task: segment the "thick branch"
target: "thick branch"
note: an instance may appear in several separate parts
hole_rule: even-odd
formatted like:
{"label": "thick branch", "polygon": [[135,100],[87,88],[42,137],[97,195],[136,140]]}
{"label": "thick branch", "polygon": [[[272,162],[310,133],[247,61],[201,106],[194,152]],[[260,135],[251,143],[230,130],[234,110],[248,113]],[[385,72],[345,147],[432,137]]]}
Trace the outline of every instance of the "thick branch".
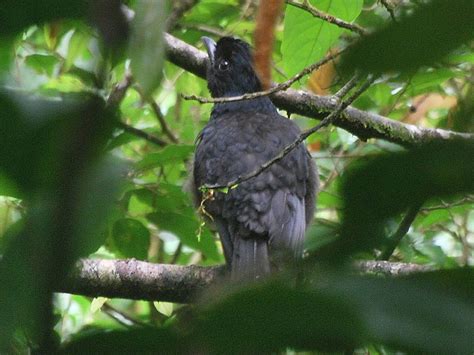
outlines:
{"label": "thick branch", "polygon": [[[57,287],[56,291],[95,297],[123,298],[141,300],[156,300],[181,303],[191,302],[198,294],[224,275],[225,271],[224,266],[203,267],[199,266],[186,266],[149,263],[132,259],[126,260],[115,260],[83,259],[78,262],[74,271],[64,284]],[[421,272],[431,270],[428,267],[414,264],[392,263],[384,261],[365,261],[356,263],[356,269],[366,273],[375,273],[390,276],[406,275],[410,273]]]}
{"label": "thick branch", "polygon": [[132,259],[121,260],[81,259],[76,265],[75,269],[65,283],[57,288],[58,292],[77,294],[93,297],[99,297],[120,298],[142,300],[156,300],[183,303],[191,302],[197,294],[208,286],[224,273],[224,266],[213,267],[187,266],[149,263]]}
{"label": "thick branch", "polygon": [[[365,112],[349,106],[333,123],[333,124],[346,130],[364,140],[371,138],[379,138],[408,147],[420,144],[435,139],[449,139],[456,138],[474,139],[473,135],[438,129],[422,128],[392,120],[376,114]],[[318,119],[322,119],[337,108],[338,102],[330,97],[319,96],[303,91],[289,89],[271,94],[271,99],[280,109],[301,115]],[[207,55],[194,47],[168,34],[165,34],[167,57],[171,62],[196,75],[205,78],[207,61]]]}

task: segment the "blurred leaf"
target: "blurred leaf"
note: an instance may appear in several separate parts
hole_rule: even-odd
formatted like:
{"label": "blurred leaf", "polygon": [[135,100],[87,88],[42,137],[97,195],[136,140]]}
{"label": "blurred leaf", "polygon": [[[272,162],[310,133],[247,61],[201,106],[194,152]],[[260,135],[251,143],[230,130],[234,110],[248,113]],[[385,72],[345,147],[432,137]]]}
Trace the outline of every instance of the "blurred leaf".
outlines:
{"label": "blurred leaf", "polygon": [[90,16],[95,26],[98,30],[103,40],[103,44],[109,49],[112,49],[116,57],[120,57],[122,54],[123,44],[125,44],[129,36],[129,22],[126,17],[124,10],[123,5],[121,0],[99,0],[90,3]]}
{"label": "blurred leaf", "polygon": [[334,286],[334,297],[343,297],[356,307],[373,341],[378,343],[382,343],[412,353],[470,353],[474,348],[474,308],[472,303],[474,274],[472,269],[459,269],[417,274],[408,277],[391,279],[371,278],[349,278],[340,280],[334,279],[334,284],[328,287],[329,292]]}
{"label": "blurred leaf", "polygon": [[32,340],[41,342],[52,327],[51,293],[54,285],[64,277],[76,258],[96,249],[103,241],[98,238],[118,183],[121,170],[116,161],[109,164],[100,158],[104,144],[111,131],[112,112],[106,111],[102,99],[82,95],[69,102],[65,97],[62,102],[35,100],[20,96],[15,97],[22,105],[22,114],[15,107],[5,96],[0,96],[5,104],[2,114],[9,115],[2,127],[2,138],[6,144],[0,145],[0,171],[14,181],[25,192],[28,209],[23,228],[12,238],[0,262],[1,299],[6,301],[0,303],[0,345],[7,343],[15,327],[31,328]]}
{"label": "blurred leaf", "polygon": [[63,18],[84,18],[87,13],[89,5],[87,1],[65,0],[47,0],[40,2],[33,0],[26,0],[19,2],[15,0],[3,0],[0,10],[0,33],[3,35],[13,34],[33,24],[41,24],[46,22]]}
{"label": "blurred leaf", "polygon": [[344,198],[344,213],[342,222],[341,237],[336,243],[338,252],[333,251],[332,257],[340,258],[346,252],[362,251],[380,245],[383,240],[383,225],[387,218],[403,211],[409,207],[423,202],[432,197],[445,197],[457,194],[464,194],[474,191],[474,142],[466,140],[452,140],[454,141],[432,142],[412,149],[406,152],[383,155],[354,165],[345,173],[342,191]]}
{"label": "blurred leaf", "polygon": [[65,59],[64,68],[65,71],[69,71],[73,65],[75,61],[83,52],[83,51],[87,49],[87,45],[89,41],[89,38],[79,31],[74,31],[69,39],[67,53],[67,55]]}
{"label": "blurred leaf", "polygon": [[[337,26],[315,17],[306,11],[289,5],[287,5],[284,20],[284,28],[282,45],[281,49],[283,57],[286,73],[291,76],[302,70],[305,67],[321,59],[335,43],[344,30]],[[313,0],[308,1],[319,10],[349,22],[353,21],[360,13],[362,9],[363,1],[359,0],[346,1],[344,0]]]}
{"label": "blurred leaf", "polygon": [[53,73],[54,68],[58,61],[56,57],[49,55],[34,54],[26,57],[25,60],[26,64],[37,71],[39,73],[45,73],[51,76]]}
{"label": "blurred leaf", "polygon": [[194,146],[190,145],[169,145],[164,148],[158,152],[154,153],[150,153],[145,156],[141,161],[137,163],[136,167],[140,170],[145,169],[150,169],[165,165],[166,164],[176,164],[177,161],[181,161],[187,159],[194,150]]}
{"label": "blurred leaf", "polygon": [[434,224],[446,221],[451,219],[451,217],[448,210],[446,209],[438,209],[440,210],[431,211],[425,216],[419,219],[420,221],[420,225],[424,227],[427,227],[433,224]]}
{"label": "blurred leaf", "polygon": [[78,185],[78,196],[76,203],[78,208],[76,218],[74,222],[76,237],[75,247],[76,251],[75,257],[84,257],[96,251],[104,243],[107,236],[106,229],[109,215],[114,203],[114,198],[122,183],[122,176],[125,171],[125,165],[117,159],[109,158],[99,160],[97,164],[90,166],[88,171],[82,176],[82,180]]}
{"label": "blurred leaf", "polygon": [[173,313],[173,303],[167,302],[153,302],[153,304],[158,312],[159,312],[168,317],[170,317]]}
{"label": "blurred leaf", "polygon": [[17,198],[21,198],[21,195],[19,190],[14,181],[13,181],[6,176],[4,174],[0,173],[0,195],[3,196],[8,196]]}
{"label": "blurred leaf", "polygon": [[310,224],[306,232],[305,243],[305,249],[310,252],[319,248],[324,245],[335,240],[338,236],[340,228],[340,225],[331,221],[318,218]]}
{"label": "blurred leaf", "polygon": [[445,68],[441,68],[435,70],[425,71],[418,73],[410,79],[409,83],[408,90],[411,96],[419,95],[419,94],[427,92],[432,92],[441,91],[441,84],[452,78],[455,78],[462,75],[462,73],[458,71],[458,72]]}
{"label": "blurred leaf", "polygon": [[81,334],[74,339],[63,346],[60,353],[67,354],[82,354],[86,353],[109,354],[138,354],[142,353],[146,354],[161,353],[188,353],[190,349],[187,349],[187,344],[182,340],[178,340],[178,338],[171,330],[166,329],[139,328],[141,329],[117,330],[112,331],[104,330],[98,330],[94,333],[81,336]]}
{"label": "blurred leaf", "polygon": [[134,77],[143,90],[146,96],[151,95],[159,84],[162,76],[162,67],[164,59],[164,46],[163,33],[167,14],[165,0],[138,0],[136,11],[136,15],[134,19],[129,54],[131,61],[131,66]]}
{"label": "blurred leaf", "polygon": [[45,41],[47,45],[48,49],[53,50],[55,49],[58,41],[58,37],[60,26],[58,22],[52,22],[54,23],[46,24],[43,26],[43,30]]}
{"label": "blurred leaf", "polygon": [[72,93],[76,92],[78,93],[86,90],[86,87],[82,81],[76,77],[72,75],[66,74],[62,75],[52,79],[42,86],[42,90],[49,90],[67,93]]}
{"label": "blurred leaf", "polygon": [[127,132],[125,132],[116,136],[108,142],[107,150],[111,150],[121,146],[140,139],[140,138],[135,135],[132,134]]}
{"label": "blurred leaf", "polygon": [[291,287],[280,282],[268,282],[253,285],[246,289],[239,290],[226,297],[211,295],[215,303],[204,308],[196,327],[194,336],[201,340],[203,344],[211,349],[210,353],[270,353],[279,352],[289,347],[298,350],[315,349],[327,351],[341,350],[359,345],[359,340],[365,338],[364,326],[360,321],[356,310],[347,300],[300,288]]}
{"label": "blurred leaf", "polygon": [[97,297],[92,300],[90,309],[92,313],[94,313],[101,310],[102,307],[109,299],[105,297]]}
{"label": "blurred leaf", "polygon": [[185,16],[184,20],[189,23],[203,23],[211,25],[219,25],[223,22],[227,22],[233,19],[238,18],[239,14],[238,7],[237,9],[238,2],[233,0],[231,1],[226,1],[204,0],[200,2],[200,6],[194,6],[190,13]]}
{"label": "blurred leaf", "polygon": [[14,52],[12,44],[13,44],[12,38],[6,37],[8,38],[2,37],[0,37],[0,79],[2,79],[4,73],[7,72],[10,67],[11,64],[14,57]]}
{"label": "blurred leaf", "polygon": [[141,189],[137,190],[134,190],[130,192],[127,208],[130,215],[135,216],[142,216],[148,213],[152,213],[156,208],[155,206],[157,197],[155,193],[147,189]]}
{"label": "blurred leaf", "polygon": [[150,243],[150,232],[142,223],[137,220],[128,218],[124,218],[116,221],[113,226],[112,237],[113,244],[118,251],[126,258],[135,258],[141,260],[146,260]]}
{"label": "blurred leaf", "polygon": [[298,350],[341,351],[353,346],[358,346],[371,342],[386,344],[394,348],[412,353],[470,353],[474,347],[474,307],[472,302],[474,275],[472,268],[416,274],[402,278],[385,279],[378,277],[356,276],[350,273],[328,272],[315,274],[308,286],[291,287],[278,281],[254,284],[229,294],[229,288],[219,290],[224,294],[211,293],[208,297],[216,302],[201,307],[201,313],[195,326],[193,335],[212,353],[244,353],[248,352],[265,353],[282,351],[287,348]]}
{"label": "blurred leaf", "polygon": [[474,37],[474,2],[470,0],[459,0],[454,3],[446,0],[433,0],[424,5],[420,5],[411,15],[396,22],[391,22],[389,26],[363,38],[343,56],[343,70],[348,71],[358,70],[377,73],[395,70],[404,71],[413,71],[423,65],[428,65],[444,57],[451,51]]}

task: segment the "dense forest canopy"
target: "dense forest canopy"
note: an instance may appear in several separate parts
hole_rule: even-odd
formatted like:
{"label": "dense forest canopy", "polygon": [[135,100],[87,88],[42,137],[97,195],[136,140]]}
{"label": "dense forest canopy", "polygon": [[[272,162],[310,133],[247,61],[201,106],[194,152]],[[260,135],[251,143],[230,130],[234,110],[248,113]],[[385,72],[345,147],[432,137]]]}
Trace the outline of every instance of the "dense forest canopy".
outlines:
{"label": "dense forest canopy", "polygon": [[[56,352],[200,353],[330,351],[383,354],[400,351],[430,353],[472,353],[474,347],[474,1],[470,0],[312,0],[308,1],[180,0],[21,1],[6,0],[0,10],[0,335],[0,353]],[[224,260],[219,239],[194,207],[187,189],[188,170],[197,136],[208,120],[212,106],[205,79],[207,57],[200,37],[236,36],[254,45],[256,66],[268,90],[254,95],[269,95],[282,114],[295,121],[303,131],[301,137],[318,165],[321,185],[315,218],[306,234],[304,261],[297,267],[258,284],[240,288],[220,284]]]}

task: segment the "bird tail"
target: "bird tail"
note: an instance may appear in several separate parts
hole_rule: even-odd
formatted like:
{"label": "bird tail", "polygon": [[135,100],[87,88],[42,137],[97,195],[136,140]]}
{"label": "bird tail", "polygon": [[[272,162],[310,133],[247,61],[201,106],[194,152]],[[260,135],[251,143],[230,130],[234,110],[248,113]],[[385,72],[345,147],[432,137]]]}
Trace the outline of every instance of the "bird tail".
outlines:
{"label": "bird tail", "polygon": [[261,278],[270,273],[270,263],[268,251],[268,243],[266,240],[248,239],[236,239],[234,243],[234,248],[232,256],[231,271],[232,280],[251,281]]}

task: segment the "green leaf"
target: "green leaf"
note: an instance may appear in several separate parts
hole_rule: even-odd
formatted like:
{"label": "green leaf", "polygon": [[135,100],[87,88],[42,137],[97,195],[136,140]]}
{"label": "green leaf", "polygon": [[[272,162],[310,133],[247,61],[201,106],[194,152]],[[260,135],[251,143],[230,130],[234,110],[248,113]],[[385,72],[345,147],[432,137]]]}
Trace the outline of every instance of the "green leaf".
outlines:
{"label": "green leaf", "polygon": [[456,71],[451,70],[446,68],[440,68],[435,70],[423,71],[418,73],[409,80],[409,85],[407,91],[411,96],[415,96],[427,92],[432,92],[441,91],[441,84],[445,83],[449,79],[458,77],[463,75],[462,72]]}
{"label": "green leaf", "polygon": [[130,192],[127,208],[130,215],[135,216],[142,216],[148,213],[154,212],[156,203],[157,195],[153,192],[147,189],[141,189],[135,190]]}
{"label": "green leaf", "polygon": [[69,71],[73,65],[75,61],[87,48],[89,41],[89,37],[83,33],[77,30],[75,30],[69,39],[68,47],[67,51],[67,55],[65,59],[64,68],[65,71]]}
{"label": "green leaf", "polygon": [[136,167],[140,170],[144,170],[151,169],[162,166],[168,164],[176,164],[177,161],[182,161],[188,158],[194,150],[194,146],[190,145],[169,145],[164,148],[159,152],[147,154],[141,161],[137,163]]}
{"label": "green leaf", "polygon": [[[310,13],[301,9],[287,5],[285,13],[283,38],[281,50],[283,57],[284,67],[286,71],[287,75],[293,75],[300,71],[305,67],[321,59],[336,42],[344,30],[337,26],[329,23],[318,18],[313,17]],[[319,10],[349,22],[355,20],[362,10],[363,0],[353,0],[349,1],[343,0],[312,0],[309,2]]]}
{"label": "green leaf", "polygon": [[164,46],[163,33],[167,15],[165,0],[139,0],[136,9],[136,15],[133,22],[132,33],[130,44],[129,54],[131,61],[131,66],[134,77],[141,87],[147,96],[152,94],[155,88],[159,85],[162,75],[162,67],[164,59]]}
{"label": "green leaf", "polygon": [[82,81],[76,77],[68,74],[64,74],[56,78],[51,79],[51,80],[42,86],[42,90],[49,91],[57,91],[61,92],[66,93],[82,92],[86,90],[86,87]]}
{"label": "green leaf", "polygon": [[434,0],[420,6],[409,16],[363,38],[343,56],[343,69],[347,72],[357,69],[366,72],[382,73],[395,70],[400,71],[413,71],[423,65],[429,65],[442,58],[454,49],[474,38],[474,2],[470,0],[457,0],[454,7],[452,2],[441,0]]}
{"label": "green leaf", "polygon": [[140,260],[146,260],[150,243],[150,232],[142,223],[137,220],[128,218],[123,218],[115,222],[113,226],[112,237],[113,244],[116,250],[120,251],[120,254],[127,258],[136,258]]}
{"label": "green leaf", "polygon": [[107,150],[111,150],[139,139],[137,136],[127,132],[124,132],[114,137],[109,143],[107,147]]}
{"label": "green leaf", "polygon": [[162,230],[172,232],[180,239],[182,243],[196,250],[202,251],[208,258],[215,260],[220,260],[220,256],[214,239],[207,229],[202,232],[199,240],[198,238],[198,234],[200,230],[200,222],[195,218],[194,212],[190,207],[182,211],[166,211],[160,210],[147,216],[148,220],[155,224]]}
{"label": "green leaf", "polygon": [[50,76],[52,75],[56,64],[58,64],[58,59],[51,55],[32,54],[25,58],[25,63],[39,73],[45,73]]}

